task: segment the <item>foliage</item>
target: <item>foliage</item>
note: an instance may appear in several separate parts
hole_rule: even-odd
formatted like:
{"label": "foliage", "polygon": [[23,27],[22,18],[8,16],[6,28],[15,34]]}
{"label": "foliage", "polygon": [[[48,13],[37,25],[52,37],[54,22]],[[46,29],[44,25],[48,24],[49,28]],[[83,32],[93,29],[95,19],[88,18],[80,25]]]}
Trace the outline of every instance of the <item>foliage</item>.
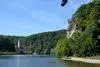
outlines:
{"label": "foliage", "polygon": [[32,47],[32,51],[37,53],[40,54],[50,54],[52,48],[54,48],[56,44],[59,39],[65,37],[66,35],[66,30],[59,30],[61,31],[47,32],[41,33],[33,35],[26,37],[25,41],[25,45],[30,45],[30,43]]}
{"label": "foliage", "polygon": [[[75,56],[82,57],[87,56],[91,56],[100,55],[100,2],[99,0],[95,0],[87,4],[82,5],[76,12],[72,17],[72,19],[70,23],[69,28],[71,25],[72,29],[76,24],[76,30],[73,34],[72,37],[66,40],[65,39],[65,38],[61,40],[59,40],[56,47],[53,51],[54,54],[61,57],[62,56],[72,56],[70,55]],[[69,53],[71,54],[66,54]]]}
{"label": "foliage", "polygon": [[64,39],[58,40],[56,48],[52,49],[52,54],[54,54],[59,57],[62,57],[66,55],[69,56],[73,55],[72,54],[69,43],[69,40],[65,38]]}
{"label": "foliage", "polygon": [[15,46],[16,44],[17,46],[18,39],[24,40],[22,39],[26,37],[18,36],[12,36],[0,35],[0,52],[7,52],[5,51],[10,52],[15,52],[16,51]]}
{"label": "foliage", "polygon": [[8,38],[4,36],[0,36],[0,52],[5,52],[3,51],[10,52],[14,52],[15,51],[15,47],[12,41]]}
{"label": "foliage", "polygon": [[19,38],[20,40],[20,42],[21,46],[25,48],[25,51],[30,52],[34,52],[40,54],[50,54],[52,48],[53,49],[54,48],[56,44],[59,39],[65,37],[66,35],[66,30],[62,30],[58,31],[48,32],[40,33],[36,34],[25,37],[21,36],[10,36],[0,35],[0,51],[5,51],[3,52],[8,51],[8,52],[11,51],[15,51],[15,49],[16,51],[15,46],[17,46]]}

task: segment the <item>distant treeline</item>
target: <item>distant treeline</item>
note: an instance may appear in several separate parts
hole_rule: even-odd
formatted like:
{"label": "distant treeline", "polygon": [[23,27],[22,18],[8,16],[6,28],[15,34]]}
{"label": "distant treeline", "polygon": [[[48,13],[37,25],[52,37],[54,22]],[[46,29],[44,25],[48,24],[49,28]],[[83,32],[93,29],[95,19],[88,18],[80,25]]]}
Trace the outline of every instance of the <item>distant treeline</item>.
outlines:
{"label": "distant treeline", "polygon": [[[40,54],[50,54],[52,48],[53,49],[56,45],[57,41],[62,38],[66,37],[66,30],[61,30],[59,31],[45,32],[32,35],[25,37],[21,36],[23,37],[19,36],[10,36],[0,35],[0,52],[14,52],[15,51],[16,53],[15,44],[17,47],[18,41],[20,38],[20,42],[21,46],[27,47],[26,51],[27,50],[31,50],[31,52],[35,53],[33,52]],[[32,48],[29,48],[30,47]]]}
{"label": "distant treeline", "polygon": [[39,54],[50,54],[51,50],[52,49],[56,46],[56,42],[57,43],[59,39],[66,37],[66,30],[60,30],[60,31],[46,32],[33,35],[26,37],[25,42],[26,45],[30,45],[28,44],[32,45],[32,51]]}
{"label": "distant treeline", "polygon": [[15,45],[17,45],[18,38],[19,39],[21,39],[25,37],[13,36],[0,35],[0,52],[16,52]]}

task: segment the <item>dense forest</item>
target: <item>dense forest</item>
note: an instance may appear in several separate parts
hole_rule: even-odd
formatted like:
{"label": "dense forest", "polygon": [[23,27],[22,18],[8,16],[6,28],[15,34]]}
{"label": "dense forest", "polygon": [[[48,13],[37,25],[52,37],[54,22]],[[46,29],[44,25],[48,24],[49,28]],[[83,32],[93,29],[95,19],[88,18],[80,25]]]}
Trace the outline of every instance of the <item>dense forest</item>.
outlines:
{"label": "dense forest", "polygon": [[16,50],[15,46],[17,46],[18,42],[19,38],[20,40],[20,45],[23,47],[25,47],[25,51],[35,53],[33,52],[40,54],[50,54],[52,48],[53,49],[56,45],[57,41],[62,38],[66,37],[66,30],[59,30],[59,31],[45,32],[32,35],[26,37],[22,36],[10,36],[0,35],[0,52],[16,52]]}
{"label": "dense forest", "polygon": [[57,43],[57,46],[52,50],[52,54],[53,52],[56,56],[60,57],[67,56],[77,56],[79,57],[92,56],[100,55],[100,0],[95,0],[87,4],[85,4],[80,7],[79,8],[68,22],[69,24],[68,30],[67,31],[67,35],[70,35],[68,36],[67,37],[67,38],[60,39]]}
{"label": "dense forest", "polygon": [[17,36],[12,36],[0,35],[0,52],[16,52],[15,45],[16,47],[18,39],[21,39],[25,37],[23,37],[19,36],[21,37]]}
{"label": "dense forest", "polygon": [[66,30],[62,30],[58,31],[48,32],[40,33],[26,37],[24,42],[25,42],[26,47],[27,45],[31,45],[31,49],[33,53],[34,52],[40,54],[50,54],[51,50],[52,49],[56,46],[56,42],[57,43],[59,39],[64,38],[66,35]]}
{"label": "dense forest", "polygon": [[13,42],[8,38],[3,36],[1,37],[0,35],[0,50],[1,52],[6,51],[11,52],[15,51],[15,48]]}

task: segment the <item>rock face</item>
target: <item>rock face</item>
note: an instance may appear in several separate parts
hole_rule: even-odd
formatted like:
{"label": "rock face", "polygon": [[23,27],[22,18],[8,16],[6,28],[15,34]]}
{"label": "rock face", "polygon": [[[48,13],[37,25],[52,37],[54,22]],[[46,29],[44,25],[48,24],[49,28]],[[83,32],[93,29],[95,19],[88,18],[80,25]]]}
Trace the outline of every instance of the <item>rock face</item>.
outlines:
{"label": "rock face", "polygon": [[67,33],[67,38],[70,38],[76,30],[76,26],[75,24],[72,28],[72,26],[68,28]]}

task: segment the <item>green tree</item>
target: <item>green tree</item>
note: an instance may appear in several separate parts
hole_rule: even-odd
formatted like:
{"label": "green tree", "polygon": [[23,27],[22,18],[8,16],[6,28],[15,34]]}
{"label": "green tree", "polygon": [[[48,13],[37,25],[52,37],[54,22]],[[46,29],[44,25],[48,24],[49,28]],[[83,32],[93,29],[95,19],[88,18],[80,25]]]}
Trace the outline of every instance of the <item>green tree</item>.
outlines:
{"label": "green tree", "polygon": [[8,38],[3,36],[1,37],[0,38],[0,51],[2,52],[6,51],[10,52],[14,52],[15,50],[15,46],[11,40]]}
{"label": "green tree", "polygon": [[71,28],[70,30],[69,29],[68,27],[69,32],[70,31],[72,31],[73,28],[76,28],[75,32],[72,35],[70,39],[69,37],[66,41],[65,39],[58,40],[57,44],[55,49],[52,50],[56,56],[57,55],[58,57],[67,56],[76,56],[80,57],[89,56],[93,56],[100,55],[100,2],[99,0],[95,0],[87,4],[85,4],[80,7],[79,8],[72,17],[71,21],[68,22],[70,22],[69,27],[72,27]]}

